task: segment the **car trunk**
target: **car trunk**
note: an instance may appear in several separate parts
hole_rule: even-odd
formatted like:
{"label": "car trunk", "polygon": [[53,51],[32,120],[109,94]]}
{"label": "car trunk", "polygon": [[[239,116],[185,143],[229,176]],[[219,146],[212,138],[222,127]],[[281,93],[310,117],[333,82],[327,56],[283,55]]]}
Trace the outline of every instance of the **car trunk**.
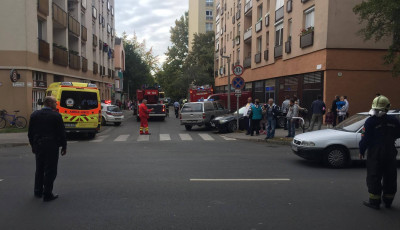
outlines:
{"label": "car trunk", "polygon": [[181,112],[181,121],[186,121],[190,123],[191,121],[195,122],[202,121],[203,119],[203,104],[201,103],[190,103],[184,105]]}

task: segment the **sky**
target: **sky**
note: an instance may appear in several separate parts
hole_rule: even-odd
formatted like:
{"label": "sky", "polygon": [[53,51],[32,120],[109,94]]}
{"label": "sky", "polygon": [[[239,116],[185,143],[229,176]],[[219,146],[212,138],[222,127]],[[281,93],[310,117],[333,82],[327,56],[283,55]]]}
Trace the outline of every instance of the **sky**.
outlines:
{"label": "sky", "polygon": [[160,64],[166,59],[165,53],[168,46],[171,46],[170,37],[170,28],[175,25],[175,20],[179,19],[188,9],[188,0],[115,0],[115,13],[116,17],[115,24],[117,36],[120,36],[124,31],[128,34],[132,36],[135,32],[139,41],[146,40],[147,48],[153,47],[153,53],[158,56]]}

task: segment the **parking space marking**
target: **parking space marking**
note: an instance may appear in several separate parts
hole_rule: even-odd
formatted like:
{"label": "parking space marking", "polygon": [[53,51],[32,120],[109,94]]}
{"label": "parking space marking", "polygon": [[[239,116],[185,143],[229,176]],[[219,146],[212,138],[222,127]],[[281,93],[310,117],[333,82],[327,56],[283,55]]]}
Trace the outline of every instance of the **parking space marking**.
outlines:
{"label": "parking space marking", "polygon": [[98,136],[93,140],[89,141],[92,142],[101,142],[105,140],[109,135],[101,135],[103,136]]}
{"label": "parking space marking", "polygon": [[231,141],[237,140],[234,138],[230,138],[225,136],[221,136],[224,140]]}
{"label": "parking space marking", "polygon": [[171,138],[169,134],[160,134],[160,141],[170,141],[171,139]]}
{"label": "parking space marking", "polygon": [[137,139],[138,142],[149,141],[150,136],[148,135],[139,135]]}
{"label": "parking space marking", "polygon": [[191,136],[188,134],[179,134],[180,137],[182,141],[192,141],[193,140]]}
{"label": "parking space marking", "polygon": [[121,142],[126,141],[129,137],[131,135],[127,134],[129,135],[121,135],[119,136],[115,139],[113,140],[116,142]]}
{"label": "parking space marking", "polygon": [[212,137],[208,134],[198,134],[203,140],[208,141],[214,141],[214,138]]}
{"label": "parking space marking", "polygon": [[287,181],[291,181],[291,179],[285,178],[277,178],[273,179],[190,179],[190,182],[262,182]]}

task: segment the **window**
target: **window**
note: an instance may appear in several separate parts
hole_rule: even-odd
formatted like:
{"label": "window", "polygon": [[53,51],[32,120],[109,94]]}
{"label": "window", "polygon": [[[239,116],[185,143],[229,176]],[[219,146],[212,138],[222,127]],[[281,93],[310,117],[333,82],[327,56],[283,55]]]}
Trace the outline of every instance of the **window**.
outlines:
{"label": "window", "polygon": [[305,29],[307,29],[311,27],[314,27],[314,7],[313,7],[309,9],[304,12],[305,14]]}
{"label": "window", "polygon": [[97,93],[85,92],[67,91],[63,91],[61,97],[60,106],[63,108],[79,110],[89,110],[98,108]]}
{"label": "window", "polygon": [[182,112],[203,112],[203,104],[199,103],[188,103],[184,105],[182,109]]}
{"label": "window", "polygon": [[257,53],[261,53],[262,47],[262,37],[261,36],[257,38]]}
{"label": "window", "polygon": [[213,6],[213,0],[206,0],[206,6]]}
{"label": "window", "polygon": [[82,0],[81,4],[83,9],[86,9],[87,5],[87,0]]}
{"label": "window", "polygon": [[211,10],[206,10],[206,20],[213,20],[213,15]]}
{"label": "window", "polygon": [[213,31],[213,23],[206,23],[206,32]]}
{"label": "window", "polygon": [[292,19],[289,19],[288,22],[288,40],[291,40],[292,36]]}
{"label": "window", "polygon": [[261,3],[257,8],[257,20],[258,20],[262,19],[263,15],[263,6]]}
{"label": "window", "polygon": [[275,31],[276,31],[275,34],[275,46],[281,46],[283,43],[283,23],[280,23],[280,24],[276,26]]}
{"label": "window", "polygon": [[269,46],[269,32],[270,31],[266,32],[266,47],[268,50]]}
{"label": "window", "polygon": [[43,40],[43,25],[44,23],[40,20],[38,20],[38,38],[42,40]]}
{"label": "window", "polygon": [[284,0],[276,0],[276,10],[277,10],[284,6]]}

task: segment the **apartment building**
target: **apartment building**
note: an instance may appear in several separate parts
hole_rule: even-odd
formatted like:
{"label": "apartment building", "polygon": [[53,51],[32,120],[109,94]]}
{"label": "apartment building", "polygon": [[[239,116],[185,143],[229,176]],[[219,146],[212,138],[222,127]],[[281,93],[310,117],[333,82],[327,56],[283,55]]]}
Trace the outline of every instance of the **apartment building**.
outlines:
{"label": "apartment building", "polygon": [[123,93],[123,73],[125,70],[125,51],[123,46],[123,42],[121,38],[116,37],[115,40],[115,60],[114,64],[115,72],[115,100],[120,100],[121,102],[125,100]]}
{"label": "apartment building", "polygon": [[189,39],[188,44],[189,50],[190,52],[192,48],[192,44],[194,37],[196,33],[198,34],[205,33],[209,31],[214,31],[214,0],[189,0],[189,16],[188,35]]}
{"label": "apartment building", "polygon": [[46,88],[53,82],[68,81],[94,83],[99,87],[101,99],[112,99],[115,78],[114,63],[115,21],[114,0],[3,0],[0,10],[1,22],[0,27],[0,109],[5,109],[9,112],[20,110],[20,114],[27,117],[35,110],[40,108],[37,104],[37,99],[44,97]]}
{"label": "apartment building", "polygon": [[389,97],[394,107],[400,108],[400,99],[397,92],[400,82],[400,78],[391,77],[391,67],[383,64],[383,58],[390,43],[390,39],[376,43],[372,41],[366,42],[356,34],[361,27],[356,16],[351,9],[363,0],[218,0],[216,4],[216,22],[215,59],[215,78],[216,92],[227,92],[228,59],[221,56],[230,57],[230,69],[235,65],[242,65],[245,69],[242,77],[246,80],[245,90],[253,91],[253,96],[263,102],[273,97],[277,103],[281,105],[285,95],[292,96],[297,94],[303,107],[309,108],[312,102],[320,94],[329,107],[335,95],[347,95],[350,102],[350,113],[354,113],[369,110],[373,98],[378,92]]}

